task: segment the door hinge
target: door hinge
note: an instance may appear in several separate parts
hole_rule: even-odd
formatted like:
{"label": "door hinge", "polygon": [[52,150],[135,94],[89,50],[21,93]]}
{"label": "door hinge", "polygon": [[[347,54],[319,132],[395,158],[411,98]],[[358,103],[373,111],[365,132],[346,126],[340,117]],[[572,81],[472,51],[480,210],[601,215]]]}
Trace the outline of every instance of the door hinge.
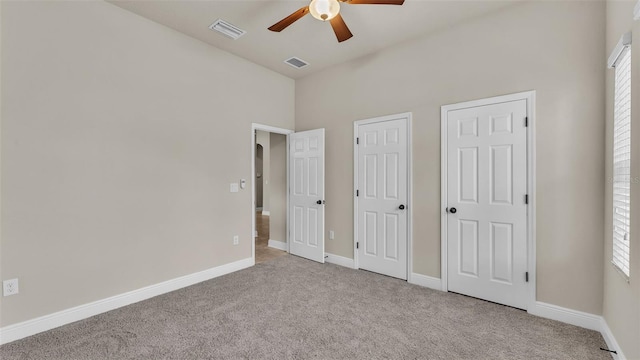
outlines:
{"label": "door hinge", "polygon": [[356,144],[359,144],[359,137],[357,137],[356,140]]}
{"label": "door hinge", "polygon": [[527,193],[525,196],[525,204],[529,204],[529,198]]}
{"label": "door hinge", "polygon": [[356,190],[356,195],[358,198],[359,194],[359,190]]}
{"label": "door hinge", "polygon": [[356,245],[356,249],[359,249],[359,242],[357,242]]}
{"label": "door hinge", "polygon": [[528,127],[528,117],[525,117],[525,127]]}
{"label": "door hinge", "polygon": [[527,272],[525,272],[525,281],[528,282],[529,282],[529,273]]}

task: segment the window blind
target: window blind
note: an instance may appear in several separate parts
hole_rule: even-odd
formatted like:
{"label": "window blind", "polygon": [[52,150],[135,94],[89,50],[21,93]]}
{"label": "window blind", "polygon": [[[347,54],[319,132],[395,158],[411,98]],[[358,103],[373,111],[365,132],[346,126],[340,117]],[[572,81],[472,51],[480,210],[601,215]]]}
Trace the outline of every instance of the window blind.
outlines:
{"label": "window blind", "polygon": [[631,174],[630,167],[631,149],[630,145],[631,137],[630,127],[631,122],[631,52],[627,46],[620,55],[615,66],[614,122],[613,129],[613,236],[613,250],[612,263],[628,277],[629,273],[630,243],[630,202]]}

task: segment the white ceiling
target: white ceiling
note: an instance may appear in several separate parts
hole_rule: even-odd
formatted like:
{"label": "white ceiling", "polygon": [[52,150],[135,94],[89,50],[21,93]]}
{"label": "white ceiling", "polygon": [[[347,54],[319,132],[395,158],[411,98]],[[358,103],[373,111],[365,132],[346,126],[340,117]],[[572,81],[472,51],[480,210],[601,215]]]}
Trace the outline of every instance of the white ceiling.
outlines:
{"label": "white ceiling", "polygon": [[[322,23],[308,14],[280,33],[270,32],[267,28],[296,10],[309,4],[309,0],[271,0],[145,1],[135,0],[131,1],[111,0],[111,3],[253,62],[292,78],[300,78],[329,66],[351,60],[418,36],[454,25],[458,23],[496,11],[515,2],[516,0],[497,1],[487,0],[456,1],[406,0],[403,6],[381,5],[357,5],[341,4],[341,14],[354,36],[345,42],[338,43],[329,23]],[[219,17],[248,32],[238,40],[232,40],[207,28]],[[309,62],[310,66],[297,70],[283,62],[292,55]]]}

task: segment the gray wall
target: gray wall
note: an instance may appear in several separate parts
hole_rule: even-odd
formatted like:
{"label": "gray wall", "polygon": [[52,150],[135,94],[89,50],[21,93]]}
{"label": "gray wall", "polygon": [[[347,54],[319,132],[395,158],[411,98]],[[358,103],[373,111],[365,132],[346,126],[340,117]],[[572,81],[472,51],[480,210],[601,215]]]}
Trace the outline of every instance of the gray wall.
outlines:
{"label": "gray wall", "polygon": [[287,197],[286,158],[287,154],[286,149],[286,135],[271,133],[270,136],[270,239],[283,242],[286,242],[286,201]]}
{"label": "gray wall", "polygon": [[[636,1],[607,1],[607,13],[606,49],[605,56],[609,55],[623,34],[631,30],[633,31],[632,56],[632,123],[631,127],[632,137],[632,160],[631,168],[633,180],[631,186],[631,243],[630,282],[627,282],[611,263],[612,257],[612,183],[607,181],[605,187],[604,265],[604,296],[603,315],[613,334],[628,359],[640,359],[640,284],[637,280],[640,276],[640,65],[640,21],[632,21],[633,9]],[[606,179],[612,179],[612,161],[614,78],[614,69],[607,70],[606,87]]]}
{"label": "gray wall", "polygon": [[604,188],[604,103],[605,31],[604,2],[556,2],[529,2],[443,30],[328,69],[296,81],[296,131],[326,127],[327,206],[326,211],[326,228],[335,230],[335,240],[326,240],[327,253],[353,258],[353,214],[352,198],[353,170],[352,150],[353,120],[409,111],[413,112],[413,240],[413,272],[435,277],[440,277],[440,106],[447,104],[528,90],[537,90],[537,297],[539,301],[601,315],[602,307],[603,265],[602,246]]}
{"label": "gray wall", "polygon": [[[2,139],[2,199],[1,270],[3,279],[20,278],[20,295],[2,298],[0,326],[5,326],[228,263],[251,257],[251,183],[238,193],[229,193],[229,183],[251,178],[251,122],[286,128],[294,127],[294,81],[105,2],[54,2],[2,2]],[[240,235],[240,245],[233,246],[232,235]]]}

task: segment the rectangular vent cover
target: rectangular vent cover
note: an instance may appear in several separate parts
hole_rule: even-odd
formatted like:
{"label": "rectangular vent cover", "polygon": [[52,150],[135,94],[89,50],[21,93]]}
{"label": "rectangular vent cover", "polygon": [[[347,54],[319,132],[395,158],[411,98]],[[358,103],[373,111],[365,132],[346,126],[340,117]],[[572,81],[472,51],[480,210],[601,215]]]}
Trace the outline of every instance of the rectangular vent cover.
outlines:
{"label": "rectangular vent cover", "polygon": [[307,62],[299,58],[295,57],[292,57],[288,59],[284,62],[291,66],[299,69],[305,67],[309,65]]}
{"label": "rectangular vent cover", "polygon": [[213,24],[209,26],[210,29],[218,32],[234,40],[236,40],[247,32],[221,19],[217,19]]}

